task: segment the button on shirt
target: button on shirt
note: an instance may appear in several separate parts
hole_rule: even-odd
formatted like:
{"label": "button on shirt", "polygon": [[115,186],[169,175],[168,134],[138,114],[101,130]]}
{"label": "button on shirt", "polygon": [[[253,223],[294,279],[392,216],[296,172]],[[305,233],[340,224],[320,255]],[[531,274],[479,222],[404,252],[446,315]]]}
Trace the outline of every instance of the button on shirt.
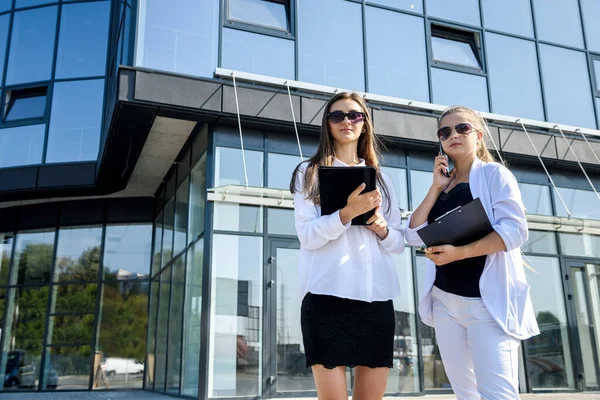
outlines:
{"label": "button on shirt", "polygon": [[[380,240],[376,234],[365,227],[341,223],[339,210],[330,215],[322,216],[320,206],[306,199],[302,190],[307,163],[303,163],[299,169],[295,184],[296,191],[294,196],[295,212],[295,225],[301,245],[299,265],[299,288],[302,296],[309,292],[316,294],[322,294],[369,302],[384,301],[397,297],[400,292],[397,272],[390,253],[402,253],[405,248],[405,232],[392,182],[387,176],[382,175],[391,197],[387,200],[384,196],[380,210],[387,222],[389,233],[385,240]],[[333,166],[349,166],[335,158]],[[365,166],[365,161],[361,160],[359,166]]]}

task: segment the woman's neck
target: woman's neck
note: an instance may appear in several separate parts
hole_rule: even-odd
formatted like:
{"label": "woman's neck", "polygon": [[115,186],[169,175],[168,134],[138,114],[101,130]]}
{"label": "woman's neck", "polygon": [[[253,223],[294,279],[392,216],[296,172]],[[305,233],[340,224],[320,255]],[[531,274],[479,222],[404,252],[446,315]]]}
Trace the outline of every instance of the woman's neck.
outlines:
{"label": "woman's neck", "polygon": [[357,152],[357,147],[356,143],[349,143],[345,145],[335,145],[335,157],[340,161],[348,165],[355,165],[360,163]]}
{"label": "woman's neck", "polygon": [[456,170],[456,174],[455,176],[459,181],[468,178],[472,164],[476,158],[474,154],[471,156],[466,156],[459,159],[453,160],[454,166]]}

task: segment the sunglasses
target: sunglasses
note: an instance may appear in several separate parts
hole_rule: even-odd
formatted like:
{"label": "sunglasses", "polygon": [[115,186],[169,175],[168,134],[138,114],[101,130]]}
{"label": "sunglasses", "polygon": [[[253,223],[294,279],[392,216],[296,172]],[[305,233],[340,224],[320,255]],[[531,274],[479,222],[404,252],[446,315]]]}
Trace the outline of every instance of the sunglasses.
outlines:
{"label": "sunglasses", "polygon": [[471,124],[467,123],[460,123],[453,127],[450,126],[446,126],[438,129],[437,134],[438,139],[444,141],[448,139],[452,134],[453,129],[458,133],[456,134],[466,135],[472,132],[475,128]]}
{"label": "sunglasses", "polygon": [[366,118],[366,114],[362,112],[353,111],[346,113],[339,111],[335,111],[327,114],[329,122],[334,124],[338,124],[344,121],[347,116],[349,121],[352,125],[358,123],[362,121]]}

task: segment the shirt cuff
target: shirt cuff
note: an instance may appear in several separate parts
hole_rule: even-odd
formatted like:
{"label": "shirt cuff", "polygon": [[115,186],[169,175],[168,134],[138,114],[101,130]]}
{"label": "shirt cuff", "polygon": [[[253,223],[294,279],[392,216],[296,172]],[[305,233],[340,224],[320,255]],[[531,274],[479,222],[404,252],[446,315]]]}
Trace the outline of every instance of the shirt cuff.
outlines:
{"label": "shirt cuff", "polygon": [[397,235],[400,233],[394,229],[389,229],[389,226],[388,228],[388,233],[385,239],[380,239],[378,235],[377,238],[379,242],[379,243],[385,251],[392,251],[394,248],[396,241]]}
{"label": "shirt cuff", "polygon": [[335,234],[340,235],[347,229],[351,226],[351,222],[350,220],[347,224],[343,224],[341,220],[340,212],[339,210],[330,215],[329,224],[331,231]]}

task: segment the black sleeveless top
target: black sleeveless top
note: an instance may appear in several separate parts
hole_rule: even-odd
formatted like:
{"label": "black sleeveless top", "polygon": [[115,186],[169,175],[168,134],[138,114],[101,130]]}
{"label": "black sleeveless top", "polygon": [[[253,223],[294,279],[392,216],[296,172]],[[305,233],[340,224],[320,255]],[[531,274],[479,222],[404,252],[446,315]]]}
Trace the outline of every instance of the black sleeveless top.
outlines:
{"label": "black sleeveless top", "polygon": [[[442,266],[436,266],[436,277],[434,285],[440,289],[446,292],[465,297],[481,297],[479,286],[479,281],[484,268],[487,256],[486,255],[456,261]],[[459,183],[447,193],[442,192],[434,205],[430,211],[428,218],[428,223],[433,223],[435,219],[458,206],[462,206],[473,200],[468,183]]]}

